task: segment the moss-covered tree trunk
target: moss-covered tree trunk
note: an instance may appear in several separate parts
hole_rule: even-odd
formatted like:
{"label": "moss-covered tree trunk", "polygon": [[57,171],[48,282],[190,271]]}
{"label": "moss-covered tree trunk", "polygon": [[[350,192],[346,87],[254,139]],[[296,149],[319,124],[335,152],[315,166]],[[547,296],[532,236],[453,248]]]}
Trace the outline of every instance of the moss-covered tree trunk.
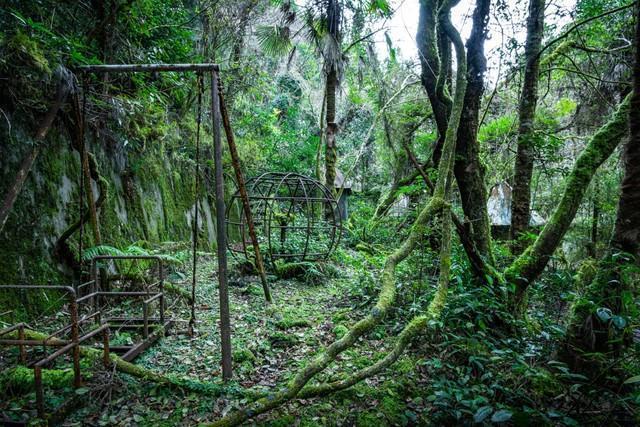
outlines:
{"label": "moss-covered tree trunk", "polygon": [[438,132],[438,139],[435,143],[433,160],[436,165],[439,159],[441,146],[446,134],[448,117],[448,113],[447,106],[442,99],[438,96],[437,86],[439,71],[441,67],[441,58],[438,51],[438,40],[436,28],[437,16],[437,2],[420,0],[419,20],[417,34],[417,44],[421,66],[421,83],[427,93],[433,112]]}
{"label": "moss-covered tree trunk", "polygon": [[635,63],[633,70],[633,90],[630,101],[629,120],[629,128],[630,136],[623,155],[625,172],[621,185],[621,195],[619,200],[617,217],[611,247],[630,254],[638,259],[640,255],[640,0],[636,7]]}
{"label": "moss-covered tree trunk", "polygon": [[326,118],[325,141],[326,148],[325,153],[325,184],[332,193],[336,194],[335,184],[336,174],[337,156],[336,135],[338,131],[338,126],[335,119],[336,115],[336,98],[338,86],[338,75],[340,48],[340,44],[341,36],[340,32],[341,12],[341,7],[338,0],[328,0],[326,5],[328,37],[330,38],[326,43],[330,44],[326,48],[325,58],[326,84]]}
{"label": "moss-covered tree trunk", "polygon": [[479,111],[484,91],[484,74],[486,70],[486,59],[484,53],[484,41],[486,36],[491,0],[479,0],[474,11],[472,32],[466,44],[467,56],[467,76],[468,84],[463,107],[461,123],[458,132],[456,148],[456,158],[454,171],[460,193],[461,202],[469,235],[480,255],[493,264],[490,228],[487,207],[487,193],[484,177],[484,168],[479,157],[479,147],[477,136],[479,121]]}
{"label": "moss-covered tree trunk", "polygon": [[[629,123],[629,138],[623,152],[624,171],[614,231],[607,253],[600,262],[596,276],[588,285],[583,295],[578,298],[571,311],[567,336],[567,351],[570,361],[579,368],[583,361],[583,355],[593,352],[617,351],[625,341],[624,328],[624,317],[629,311],[628,303],[635,301],[634,294],[637,290],[635,283],[638,279],[638,273],[633,271],[640,261],[640,48],[640,16],[636,19],[635,54],[635,62],[633,72],[633,91],[630,96]],[[640,1],[637,1],[636,14],[640,14]],[[598,310],[604,310],[599,317]],[[622,298],[626,293],[628,298]]]}
{"label": "moss-covered tree trunk", "polygon": [[325,185],[335,194],[335,183],[337,158],[336,135],[338,128],[335,122],[336,104],[337,78],[337,71],[333,67],[328,74],[326,80],[326,117],[325,140]]}
{"label": "moss-covered tree trunk", "polygon": [[583,151],[578,158],[566,181],[564,192],[561,200],[553,214],[533,244],[524,251],[505,271],[505,279],[516,286],[513,303],[520,307],[530,283],[537,279],[542,272],[570,226],[583,199],[585,193],[597,169],[613,152],[627,132],[627,125],[629,109],[629,96],[621,104],[611,119],[594,134]]}
{"label": "moss-covered tree trunk", "polygon": [[541,46],[544,28],[544,20],[545,0],[529,0],[529,13],[527,21],[527,35],[525,47],[525,65],[524,80],[521,93],[519,109],[519,124],[513,186],[513,192],[511,208],[512,215],[511,220],[511,238],[516,239],[520,234],[528,229],[530,218],[530,188],[534,162],[534,153],[533,149],[535,113],[536,109]]}

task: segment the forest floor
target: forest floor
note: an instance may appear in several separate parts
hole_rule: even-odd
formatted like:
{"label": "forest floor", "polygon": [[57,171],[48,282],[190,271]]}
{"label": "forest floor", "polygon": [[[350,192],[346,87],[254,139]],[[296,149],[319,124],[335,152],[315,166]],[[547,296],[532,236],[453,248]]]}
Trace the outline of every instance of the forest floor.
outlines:
{"label": "forest floor", "polygon": [[[251,387],[266,390],[284,383],[302,362],[323,347],[343,335],[369,304],[350,297],[356,279],[351,264],[364,262],[360,253],[343,251],[340,256],[346,262],[323,265],[323,273],[314,269],[303,277],[289,280],[270,278],[275,304],[266,305],[258,277],[239,275],[236,262],[231,261],[230,294],[234,379],[220,396],[214,396],[161,386],[123,374],[110,372],[96,372],[87,382],[87,389],[82,389],[82,406],[66,418],[64,425],[192,425],[216,419],[248,402],[238,390]],[[411,395],[420,374],[413,356],[406,355],[385,375],[381,375],[329,398],[300,400],[255,420],[258,425],[405,425],[417,421],[424,406],[423,398]],[[159,373],[221,385],[218,293],[215,258],[209,254],[201,254],[197,271],[197,334],[191,338],[186,332],[186,322],[177,323],[173,331],[137,358],[135,363]],[[337,365],[343,370],[352,371],[366,366],[384,355],[387,344],[383,339],[386,334],[383,326],[356,348],[345,352],[339,357]],[[189,307],[185,304],[168,299],[169,314],[176,319],[189,319]],[[181,286],[188,290],[192,279],[186,274],[190,260],[181,267]],[[334,365],[321,379],[336,378]],[[60,393],[74,393],[70,389],[51,393],[61,398]],[[124,332],[116,337],[120,340],[128,338]]]}
{"label": "forest floor", "polygon": [[[225,385],[221,379],[218,293],[215,256],[201,252],[197,270],[196,335],[186,334],[189,305],[180,298],[168,297],[167,312],[176,322],[172,332],[138,357],[134,363],[165,376],[190,381],[190,388],[161,385],[83,362],[84,387],[74,391],[70,386],[70,370],[67,363],[66,382],[59,381],[55,389],[48,386],[45,394],[50,407],[73,395],[80,404],[62,422],[69,426],[158,426],[195,425],[214,420],[249,403],[249,393],[277,390],[307,360],[341,335],[372,306],[377,294],[376,278],[385,256],[339,248],[329,263],[311,264],[302,276],[292,279],[269,277],[274,304],[266,305],[258,276],[243,273],[238,260],[231,258],[229,280],[234,379]],[[510,421],[515,424],[576,425],[616,420],[612,425],[631,425],[637,420],[640,395],[618,385],[633,372],[640,372],[637,359],[630,356],[621,361],[626,369],[607,374],[594,383],[557,360],[555,343],[562,337],[561,319],[550,316],[567,303],[567,294],[560,283],[570,283],[570,278],[550,273],[539,286],[544,293],[533,292],[529,326],[521,336],[502,335],[490,326],[501,307],[488,305],[484,287],[466,288],[464,279],[455,279],[446,317],[431,329],[430,337],[403,354],[391,368],[348,389],[323,398],[298,400],[253,420],[251,424],[275,426],[330,426],[428,425]],[[384,357],[404,323],[430,301],[434,286],[432,254],[419,252],[398,270],[398,305],[385,320],[353,348],[347,350],[316,380],[335,381]],[[0,411],[17,419],[25,417],[24,406],[31,408],[27,415],[35,417],[33,386],[0,401]],[[189,250],[159,249],[182,263],[171,265],[168,280],[189,292],[191,283]],[[123,331],[114,331],[111,343],[125,343],[135,337]],[[64,318],[65,307],[52,318]]]}

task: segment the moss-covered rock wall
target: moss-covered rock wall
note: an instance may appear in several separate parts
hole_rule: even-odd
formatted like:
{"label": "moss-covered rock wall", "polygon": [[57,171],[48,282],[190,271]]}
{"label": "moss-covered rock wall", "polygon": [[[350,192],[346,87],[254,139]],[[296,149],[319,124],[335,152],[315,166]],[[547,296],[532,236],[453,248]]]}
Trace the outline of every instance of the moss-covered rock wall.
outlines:
{"label": "moss-covered rock wall", "polygon": [[[120,247],[142,240],[152,243],[190,240],[195,207],[194,182],[193,142],[189,124],[183,128],[184,123],[164,117],[164,128],[160,129],[153,123],[145,124],[159,130],[158,134],[142,140],[139,133],[129,133],[112,129],[92,130],[86,137],[86,148],[96,156],[100,175],[108,182],[108,196],[99,214],[99,220],[103,244]],[[0,236],[0,284],[63,282],[69,279],[69,272],[54,255],[53,249],[60,235],[79,218],[79,154],[71,148],[69,135],[59,119],[45,140],[33,167]],[[0,194],[4,195],[8,187],[14,180],[23,157],[32,147],[31,133],[18,123],[6,121],[0,126],[0,156],[2,163],[0,174]],[[202,190],[198,198],[200,216],[198,221],[202,249],[210,249],[215,243],[215,209],[206,192],[208,185],[201,185]],[[89,224],[85,224],[83,244],[85,248],[95,245]],[[75,233],[68,242],[75,253],[78,249],[79,233]],[[93,191],[97,200],[98,189],[94,182]]]}

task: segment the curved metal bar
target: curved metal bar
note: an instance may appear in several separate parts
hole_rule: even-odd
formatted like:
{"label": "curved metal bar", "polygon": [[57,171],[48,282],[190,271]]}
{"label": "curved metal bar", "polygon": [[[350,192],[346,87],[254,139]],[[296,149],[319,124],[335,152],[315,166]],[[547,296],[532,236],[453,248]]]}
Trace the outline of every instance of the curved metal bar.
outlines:
{"label": "curved metal bar", "polygon": [[[271,224],[273,220],[273,204],[277,201],[274,197],[270,200],[266,202],[269,203],[268,216],[267,225],[268,223],[268,230],[267,235],[270,258],[272,258],[272,262],[274,269],[276,268],[275,263],[276,257],[275,259],[274,254],[278,253],[273,250],[271,238]],[[286,173],[282,177],[278,183],[275,188],[275,193],[277,197],[278,194],[282,184],[285,180],[292,173]]]}
{"label": "curved metal bar", "polygon": [[313,218],[310,214],[309,209],[310,202],[309,201],[307,192],[304,183],[303,179],[300,180],[305,198],[305,202],[307,213],[307,224],[305,244],[302,257],[302,261],[305,261],[307,256],[310,235],[313,222]]}
{"label": "curved metal bar", "polygon": [[[304,261],[326,260],[339,244],[342,236],[342,222],[337,201],[327,187],[315,179],[293,172],[266,172],[247,180],[246,184],[251,210],[257,220],[261,220],[262,224],[256,223],[262,233],[262,238],[266,239],[267,251],[270,265],[275,269],[275,261],[280,258]],[[250,257],[245,240],[246,225],[244,211],[237,206],[239,194],[237,190],[233,195],[225,218],[228,231],[237,230],[242,241],[241,247],[229,245],[231,252],[236,254],[243,253],[246,258]],[[296,220],[291,223],[285,220],[282,224],[276,224],[276,210],[282,210],[287,220],[293,211],[298,212],[306,218],[296,215]],[[289,248],[286,243],[301,236],[304,232],[304,245],[300,248]],[[280,230],[280,246],[276,245],[271,233]],[[322,221],[316,221],[316,204],[322,209]],[[230,217],[240,209],[238,221]],[[319,238],[320,242],[317,248],[311,244]]]}

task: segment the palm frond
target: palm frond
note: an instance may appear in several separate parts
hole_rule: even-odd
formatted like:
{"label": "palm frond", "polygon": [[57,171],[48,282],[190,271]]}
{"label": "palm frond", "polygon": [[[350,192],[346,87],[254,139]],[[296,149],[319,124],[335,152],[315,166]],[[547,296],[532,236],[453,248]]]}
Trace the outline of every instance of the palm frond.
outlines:
{"label": "palm frond", "polygon": [[323,18],[322,13],[317,11],[314,7],[309,6],[305,9],[304,18],[305,37],[309,42],[313,44],[315,48],[321,51],[322,38],[323,38],[327,31],[326,26],[326,20]]}
{"label": "palm frond", "polygon": [[256,35],[259,45],[266,54],[274,56],[281,56],[286,54],[291,50],[292,46],[290,38],[290,27],[273,25],[274,26],[261,26],[256,29]]}

